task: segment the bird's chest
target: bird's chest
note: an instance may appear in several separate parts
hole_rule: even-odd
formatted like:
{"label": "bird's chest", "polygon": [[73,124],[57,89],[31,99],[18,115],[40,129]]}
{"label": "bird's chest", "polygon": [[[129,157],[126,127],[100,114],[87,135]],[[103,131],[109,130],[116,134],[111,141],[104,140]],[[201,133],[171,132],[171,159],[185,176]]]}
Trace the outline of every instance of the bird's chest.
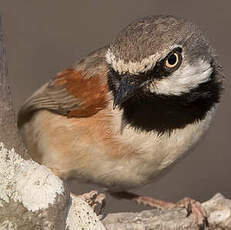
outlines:
{"label": "bird's chest", "polygon": [[[160,134],[154,131],[150,132],[144,132],[138,131],[128,126],[124,127],[122,134],[118,132],[118,134],[114,137],[118,144],[118,147],[115,152],[111,152],[110,159],[113,163],[109,164],[113,172],[114,177],[121,182],[125,181],[129,182],[132,186],[138,184],[147,183],[151,180],[161,171],[176,161],[196,143],[204,132],[208,127],[211,120],[211,113],[209,112],[204,120],[188,125],[183,128],[174,130],[171,134],[168,133]],[[119,130],[121,124],[117,121],[115,121],[114,128]],[[128,148],[123,148],[124,145]]]}
{"label": "bird's chest", "polygon": [[[94,118],[88,119],[67,119],[62,116],[58,116],[46,111],[41,111],[37,118],[31,121],[34,128],[34,132],[30,132],[31,128],[25,127],[25,133],[31,133],[25,136],[26,143],[30,143],[29,149],[41,157],[40,162],[55,170],[57,174],[63,177],[73,176],[81,180],[93,182],[114,189],[134,187],[150,182],[159,172],[173,163],[196,142],[207,128],[211,119],[211,113],[208,113],[205,119],[197,123],[188,125],[181,129],[174,130],[170,135],[167,133],[160,135],[156,131],[148,132],[141,132],[134,129],[127,125],[121,134],[121,118],[120,114],[111,114],[107,115],[99,113]],[[47,123],[44,123],[42,128],[40,120],[42,116],[46,116]],[[50,132],[57,135],[48,135]]]}

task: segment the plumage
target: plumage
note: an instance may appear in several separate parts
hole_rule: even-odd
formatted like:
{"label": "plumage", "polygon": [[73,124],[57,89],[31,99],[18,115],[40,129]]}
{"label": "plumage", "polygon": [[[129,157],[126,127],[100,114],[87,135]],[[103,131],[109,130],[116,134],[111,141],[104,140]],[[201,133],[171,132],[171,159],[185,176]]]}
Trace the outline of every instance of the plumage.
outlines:
{"label": "plumage", "polygon": [[25,142],[33,158],[52,169],[57,175],[63,178],[75,177],[79,180],[95,183],[106,187],[111,191],[119,191],[149,183],[158,175],[179,159],[195,145],[208,128],[214,113],[216,105],[219,101],[222,84],[221,70],[214,51],[196,26],[184,19],[170,16],[152,16],[134,22],[127,27],[107,46],[93,52],[70,68],[61,72],[32,95],[23,105],[18,116],[18,124]]}

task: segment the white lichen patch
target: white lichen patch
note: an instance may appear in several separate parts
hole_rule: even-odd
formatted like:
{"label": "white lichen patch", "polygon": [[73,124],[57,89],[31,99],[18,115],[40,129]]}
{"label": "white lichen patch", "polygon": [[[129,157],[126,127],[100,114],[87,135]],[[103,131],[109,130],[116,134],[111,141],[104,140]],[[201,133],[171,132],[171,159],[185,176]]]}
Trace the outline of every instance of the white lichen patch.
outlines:
{"label": "white lichen patch", "polygon": [[86,230],[106,230],[96,214],[93,210],[85,201],[78,197],[72,195],[71,198],[71,203],[69,211],[67,218],[67,228],[65,229],[72,230],[79,230],[77,229]]}
{"label": "white lichen patch", "polygon": [[0,230],[17,230],[17,225],[16,224],[11,222],[7,220],[2,223],[0,223]]}
{"label": "white lichen patch", "polygon": [[55,201],[58,194],[62,194],[64,191],[63,182],[57,177],[47,168],[31,160],[25,160],[20,157],[13,149],[9,150],[5,148],[3,143],[0,143],[0,206],[3,206],[2,201],[9,202],[10,199],[12,199],[16,202],[21,202],[27,209],[31,211],[35,211],[48,208],[49,204],[53,204]]}
{"label": "white lichen patch", "polygon": [[209,217],[209,220],[212,224],[212,222],[214,223],[218,223],[216,224],[224,222],[230,218],[231,214],[230,210],[229,209],[225,209],[223,210],[218,210],[211,213]]}

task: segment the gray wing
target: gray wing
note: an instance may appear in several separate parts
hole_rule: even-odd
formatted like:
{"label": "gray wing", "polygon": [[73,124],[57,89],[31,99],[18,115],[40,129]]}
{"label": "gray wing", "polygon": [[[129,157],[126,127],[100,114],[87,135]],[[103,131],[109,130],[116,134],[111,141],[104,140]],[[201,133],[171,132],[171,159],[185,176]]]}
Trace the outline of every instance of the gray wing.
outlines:
{"label": "gray wing", "polygon": [[68,92],[65,87],[55,85],[53,81],[50,81],[37,90],[32,96],[25,101],[18,114],[18,127],[21,127],[25,121],[26,122],[32,116],[33,112],[42,109],[47,109],[58,113],[64,115],[66,115],[72,110],[78,109],[82,102]]}

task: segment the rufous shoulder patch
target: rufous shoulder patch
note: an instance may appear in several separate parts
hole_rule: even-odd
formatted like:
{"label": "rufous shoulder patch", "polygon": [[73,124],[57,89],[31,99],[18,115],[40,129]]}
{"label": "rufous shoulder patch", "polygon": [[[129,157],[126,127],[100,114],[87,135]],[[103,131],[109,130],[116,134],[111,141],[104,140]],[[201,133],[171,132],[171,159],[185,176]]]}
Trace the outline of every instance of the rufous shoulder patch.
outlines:
{"label": "rufous shoulder patch", "polygon": [[81,103],[78,109],[73,110],[68,113],[68,117],[85,117],[93,115],[106,107],[108,103],[107,98],[108,88],[107,84],[103,82],[99,75],[95,75],[88,78],[85,76],[84,72],[71,69],[67,69],[60,73],[59,73],[53,83],[57,86],[64,86],[69,93],[76,98],[81,101]]}

